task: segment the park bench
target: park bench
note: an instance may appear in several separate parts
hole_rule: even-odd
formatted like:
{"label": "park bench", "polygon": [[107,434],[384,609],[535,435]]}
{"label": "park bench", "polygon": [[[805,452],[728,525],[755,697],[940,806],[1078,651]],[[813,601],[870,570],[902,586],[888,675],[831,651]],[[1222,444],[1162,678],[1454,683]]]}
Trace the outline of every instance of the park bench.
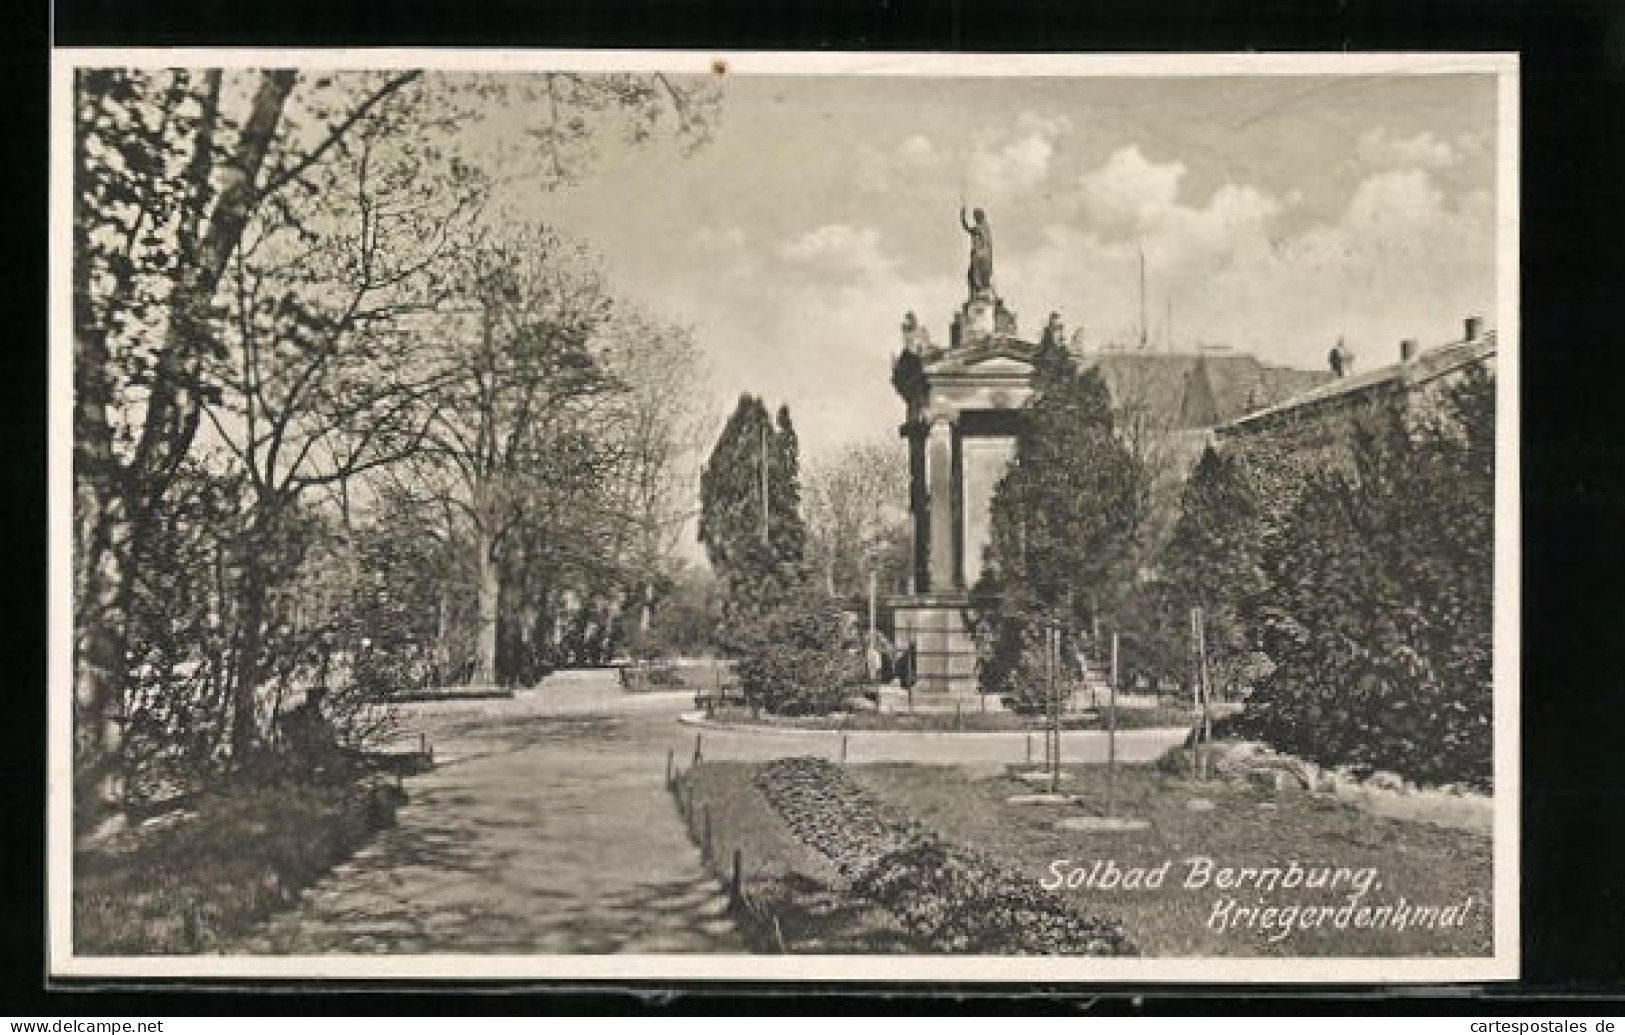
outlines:
{"label": "park bench", "polygon": [[743,690],[737,683],[729,682],[700,689],[695,695],[695,705],[709,715],[713,714],[716,708],[729,705],[744,705],[746,700]]}

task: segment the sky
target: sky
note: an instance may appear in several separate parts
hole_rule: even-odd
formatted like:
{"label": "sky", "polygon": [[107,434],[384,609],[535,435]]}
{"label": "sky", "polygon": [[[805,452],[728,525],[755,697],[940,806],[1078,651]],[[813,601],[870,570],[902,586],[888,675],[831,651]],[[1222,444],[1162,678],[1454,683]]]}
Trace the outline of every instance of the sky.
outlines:
{"label": "sky", "polygon": [[993,230],[995,286],[1031,340],[1053,310],[1090,345],[1135,340],[1140,322],[1139,253],[1146,257],[1148,335],[1156,345],[1226,344],[1270,362],[1318,369],[1341,334],[1364,369],[1394,361],[1402,337],[1432,345],[1459,338],[1464,316],[1495,314],[1495,82],[1489,75],[1026,78],[785,77],[728,75],[714,138],[692,156],[667,143],[605,148],[583,182],[525,200],[526,207],[601,254],[613,290],[659,318],[691,327],[707,359],[718,424],[741,391],[789,405],[812,463],[854,441],[894,434],[903,411],[888,382],[903,315],[913,310],[941,344],[965,291],[968,240],[957,222],[960,203],[985,209]]}

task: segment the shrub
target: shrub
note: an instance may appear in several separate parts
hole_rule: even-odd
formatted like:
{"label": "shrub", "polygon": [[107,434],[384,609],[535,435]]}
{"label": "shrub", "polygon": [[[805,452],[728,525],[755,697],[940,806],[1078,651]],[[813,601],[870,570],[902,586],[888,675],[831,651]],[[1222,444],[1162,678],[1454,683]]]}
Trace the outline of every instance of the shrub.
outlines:
{"label": "shrub", "polygon": [[1260,681],[1232,729],[1322,764],[1389,770],[1422,783],[1461,783],[1488,789],[1492,778],[1493,377],[1475,371],[1450,393],[1442,419],[1417,426],[1379,425],[1356,434],[1348,469],[1323,472],[1306,483],[1282,534],[1272,539],[1264,553],[1271,589],[1256,621],[1275,669]]}
{"label": "shrub", "polygon": [[786,715],[825,714],[839,709],[850,688],[863,682],[863,660],[857,652],[846,649],[846,619],[835,601],[814,588],[801,588],[780,603],[739,628],[741,649],[736,671],[748,706]]}
{"label": "shrub", "polygon": [[997,694],[1012,711],[1024,716],[1045,715],[1053,694],[1065,701],[1078,675],[1076,664],[1067,662],[1067,651],[1063,646],[1059,666],[1053,674],[1053,683],[1041,627],[1008,615],[998,624],[993,648],[980,669],[980,687],[983,693]]}

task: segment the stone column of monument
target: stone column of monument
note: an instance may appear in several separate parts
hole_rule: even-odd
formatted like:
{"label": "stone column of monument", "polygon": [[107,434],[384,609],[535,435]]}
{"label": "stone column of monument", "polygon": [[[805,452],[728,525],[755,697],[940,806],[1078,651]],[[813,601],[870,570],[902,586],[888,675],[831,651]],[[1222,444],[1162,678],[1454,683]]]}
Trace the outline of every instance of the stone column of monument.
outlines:
{"label": "stone column of monument", "polygon": [[963,436],[959,423],[954,421],[951,432],[951,459],[950,463],[951,481],[950,493],[952,513],[950,525],[951,532],[952,572],[950,585],[956,590],[966,590],[965,547],[966,522]]}
{"label": "stone column of monument", "polygon": [[903,434],[908,438],[908,512],[913,518],[913,592],[924,593],[931,585],[931,499],[926,492],[925,465],[925,429],[917,424],[903,424]]}
{"label": "stone column of monument", "polygon": [[929,573],[928,592],[948,591],[953,585],[954,568],[955,508],[952,497],[956,477],[953,467],[954,455],[952,422],[945,415],[933,415],[927,435],[927,456],[929,499]]}

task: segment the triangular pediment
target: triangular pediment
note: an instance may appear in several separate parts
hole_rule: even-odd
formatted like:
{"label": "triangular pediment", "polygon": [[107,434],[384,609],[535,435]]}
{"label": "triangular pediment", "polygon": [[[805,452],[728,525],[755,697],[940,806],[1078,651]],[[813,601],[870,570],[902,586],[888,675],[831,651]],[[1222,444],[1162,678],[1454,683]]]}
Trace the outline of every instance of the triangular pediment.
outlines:
{"label": "triangular pediment", "polygon": [[1031,373],[1034,346],[1014,338],[1004,338],[955,350],[951,350],[938,361],[929,365],[929,373],[963,372],[967,373],[1012,375]]}
{"label": "triangular pediment", "polygon": [[1033,364],[1016,357],[1007,355],[994,355],[964,364],[963,370],[980,373],[1031,373]]}

